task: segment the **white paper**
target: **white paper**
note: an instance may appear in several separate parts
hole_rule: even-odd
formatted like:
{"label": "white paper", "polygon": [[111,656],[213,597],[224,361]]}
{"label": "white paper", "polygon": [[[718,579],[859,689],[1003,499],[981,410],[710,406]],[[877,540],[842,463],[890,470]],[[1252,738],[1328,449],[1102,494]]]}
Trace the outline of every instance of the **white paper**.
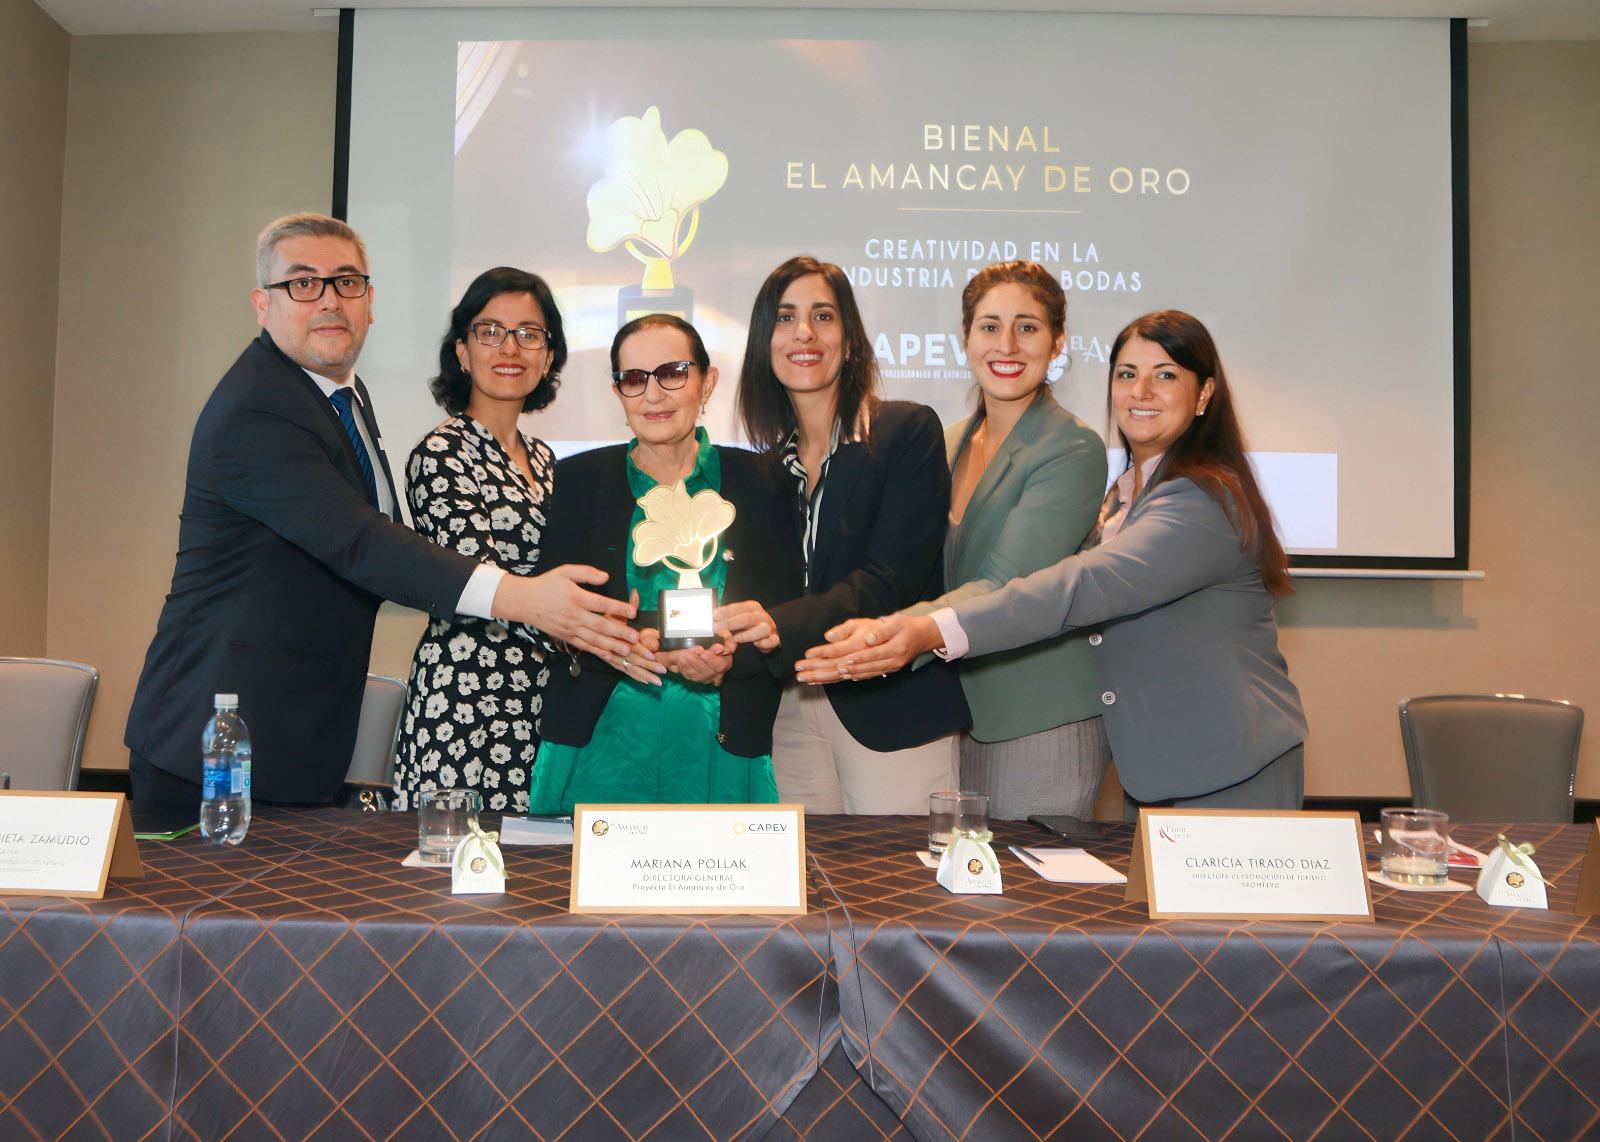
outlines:
{"label": "white paper", "polygon": [[937,869],[940,863],[939,858],[934,856],[926,850],[916,850],[915,854],[924,867],[930,869]]}
{"label": "white paper", "polygon": [[1220,811],[1143,811],[1142,828],[1148,829],[1149,878],[1152,913],[1170,914],[1368,916],[1365,859],[1356,822],[1346,815],[1320,816],[1310,813],[1243,815]]}
{"label": "white paper", "polygon": [[1011,851],[1028,867],[1043,879],[1055,883],[1098,884],[1125,884],[1127,877],[1081,848],[1011,846]]}
{"label": "white paper", "polygon": [[803,865],[803,806],[762,804],[704,806],[578,805],[576,826],[582,836],[575,854],[573,905],[578,910],[614,911],[661,910],[717,912],[804,910]]}
{"label": "white paper", "polygon": [[514,846],[537,845],[572,845],[573,832],[570,818],[561,820],[533,819],[506,814],[502,819],[500,827],[500,844]]}
{"label": "white paper", "polygon": [[108,846],[112,841],[120,804],[114,797],[38,796],[0,795],[0,895],[7,889],[31,891],[93,893],[99,889]]}

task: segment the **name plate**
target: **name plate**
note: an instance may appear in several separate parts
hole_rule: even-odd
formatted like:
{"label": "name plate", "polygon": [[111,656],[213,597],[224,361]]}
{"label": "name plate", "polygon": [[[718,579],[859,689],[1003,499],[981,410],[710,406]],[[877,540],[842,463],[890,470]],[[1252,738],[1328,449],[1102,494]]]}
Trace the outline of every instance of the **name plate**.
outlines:
{"label": "name plate", "polygon": [[1126,901],[1147,901],[1151,918],[1280,919],[1334,921],[1371,921],[1373,917],[1359,817],[1353,812],[1142,809],[1130,863]]}
{"label": "name plate", "polygon": [[802,805],[616,805],[575,805],[570,910],[575,913],[805,914],[806,908],[804,865],[804,811]]}
{"label": "name plate", "polygon": [[1579,887],[1575,904],[1575,914],[1582,916],[1600,915],[1600,821],[1596,821],[1591,829],[1580,876]]}
{"label": "name plate", "polygon": [[0,791],[0,895],[44,895],[101,899],[109,876],[134,879],[143,875],[128,804],[122,793]]}

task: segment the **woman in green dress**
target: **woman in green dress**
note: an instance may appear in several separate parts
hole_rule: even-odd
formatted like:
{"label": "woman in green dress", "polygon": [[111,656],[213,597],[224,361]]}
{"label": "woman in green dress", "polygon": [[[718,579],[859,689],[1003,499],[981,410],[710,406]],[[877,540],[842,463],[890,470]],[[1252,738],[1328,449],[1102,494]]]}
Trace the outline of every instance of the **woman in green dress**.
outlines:
{"label": "woman in green dress", "polygon": [[572,456],[558,463],[541,559],[551,563],[588,562],[611,575],[603,590],[619,598],[637,594],[642,645],[653,657],[600,658],[581,652],[556,661],[548,684],[531,789],[533,813],[569,813],[575,803],[770,803],[778,800],[771,762],[771,730],[782,690],[754,646],[737,646],[725,635],[713,646],[661,651],[654,613],[660,590],[679,586],[678,572],[658,561],[641,566],[633,561],[645,494],[681,483],[689,497],[714,492],[733,506],[735,518],[720,535],[715,556],[698,576],[722,600],[752,600],[771,606],[801,594],[802,576],[792,514],[766,466],[744,449],[714,446],[697,422],[718,380],[701,338],[691,325],[676,316],[656,314],[634,320],[618,331],[611,350],[613,386],[634,440]]}

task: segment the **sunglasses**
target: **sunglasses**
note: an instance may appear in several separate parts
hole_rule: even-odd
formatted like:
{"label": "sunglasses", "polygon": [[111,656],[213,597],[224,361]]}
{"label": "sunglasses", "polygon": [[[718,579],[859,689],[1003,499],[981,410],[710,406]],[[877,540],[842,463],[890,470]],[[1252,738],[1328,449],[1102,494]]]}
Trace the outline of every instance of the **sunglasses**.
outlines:
{"label": "sunglasses", "polygon": [[652,376],[661,388],[668,391],[680,389],[686,384],[690,372],[697,363],[685,360],[664,363],[651,370],[635,369],[617,371],[612,374],[614,384],[623,397],[640,397],[646,390]]}

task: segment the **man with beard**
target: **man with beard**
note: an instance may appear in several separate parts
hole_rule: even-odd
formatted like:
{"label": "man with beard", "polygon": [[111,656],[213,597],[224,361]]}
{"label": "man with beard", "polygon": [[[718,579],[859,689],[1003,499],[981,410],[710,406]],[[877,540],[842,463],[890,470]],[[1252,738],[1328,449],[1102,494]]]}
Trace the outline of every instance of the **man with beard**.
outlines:
{"label": "man with beard", "polygon": [[174,577],[143,667],[126,730],[133,798],[139,804],[199,806],[200,736],[218,692],[236,693],[252,734],[254,795],[265,801],[296,803],[327,802],[339,789],[351,760],[376,610],[384,598],[436,614],[458,613],[528,623],[573,646],[614,656],[645,655],[626,623],[632,608],[583,588],[607,578],[593,567],[567,566],[522,579],[435,545],[405,527],[369,395],[353,369],[374,316],[364,243],[347,223],[317,214],[295,214],[271,222],[257,239],[257,286],[250,295],[262,331],[226,373],[199,414],[191,444]]}

